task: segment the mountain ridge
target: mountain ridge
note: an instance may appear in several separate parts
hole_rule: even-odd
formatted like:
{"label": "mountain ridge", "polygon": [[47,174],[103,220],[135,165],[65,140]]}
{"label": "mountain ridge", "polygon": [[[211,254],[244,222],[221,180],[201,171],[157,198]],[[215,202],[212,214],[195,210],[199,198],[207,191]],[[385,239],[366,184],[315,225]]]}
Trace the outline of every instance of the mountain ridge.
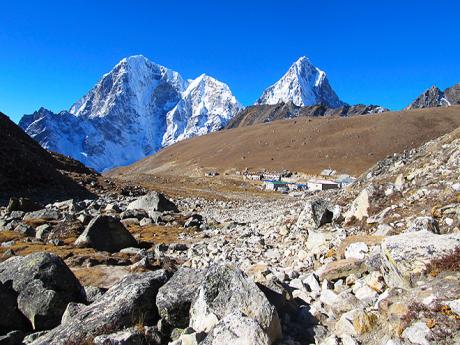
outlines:
{"label": "mountain ridge", "polygon": [[433,107],[460,105],[460,83],[456,84],[447,88],[443,91],[434,85],[427,89],[420,95],[410,104],[404,109],[406,110]]}
{"label": "mountain ridge", "polygon": [[225,128],[229,129],[243,126],[254,125],[260,123],[264,123],[279,120],[302,117],[343,116],[341,117],[364,115],[380,114],[389,110],[380,106],[374,105],[367,105],[359,104],[351,106],[347,104],[337,108],[330,108],[323,104],[300,107],[291,102],[286,103],[281,103],[270,105],[266,104],[262,105],[255,105],[247,107],[241,111],[229,121]]}
{"label": "mountain ridge", "polygon": [[[123,58],[110,72],[103,75],[96,85],[86,94],[72,105],[68,111],[62,111],[56,114],[42,107],[31,115],[25,115],[18,124],[45,148],[70,156],[97,170],[102,171],[118,166],[126,165],[158,151],[161,147],[192,136],[205,134],[223,127],[242,107],[236,99],[227,85],[209,76],[202,75],[194,80],[184,81],[179,73],[157,64],[140,55]],[[205,92],[193,92],[189,89],[190,85],[200,87]],[[183,107],[177,107],[183,101]],[[219,109],[219,114],[212,110]]]}

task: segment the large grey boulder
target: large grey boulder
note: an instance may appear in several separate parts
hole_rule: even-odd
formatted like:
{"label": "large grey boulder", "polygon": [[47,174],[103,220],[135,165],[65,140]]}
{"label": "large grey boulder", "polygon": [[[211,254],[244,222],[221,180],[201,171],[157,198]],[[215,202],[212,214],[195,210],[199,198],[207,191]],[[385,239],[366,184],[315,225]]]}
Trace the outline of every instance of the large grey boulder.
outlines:
{"label": "large grey boulder", "polygon": [[119,220],[111,216],[103,215],[95,218],[89,223],[82,234],[76,240],[75,245],[79,247],[91,247],[100,251],[117,252],[124,248],[137,246],[137,241]]}
{"label": "large grey boulder", "polygon": [[53,254],[47,253],[35,253],[24,257],[17,256],[12,257],[0,264],[0,281],[4,284],[11,284],[14,291],[18,294],[17,301],[19,310],[29,319],[34,330],[43,330],[52,328],[58,325],[65,310],[69,302],[84,302],[84,294],[83,289],[79,282],[61,258]]}
{"label": "large grey boulder", "polygon": [[200,345],[221,345],[225,344],[238,345],[270,345],[272,343],[268,336],[261,327],[255,320],[245,316],[241,312],[235,311],[219,321],[213,329],[209,333],[205,339]]}
{"label": "large grey boulder", "polygon": [[133,218],[139,220],[139,221],[143,219],[144,218],[148,217],[148,213],[144,210],[140,209],[128,209],[126,210],[120,214],[120,218],[123,219],[129,219]]}
{"label": "large grey boulder", "polygon": [[298,228],[303,229],[309,230],[313,230],[318,228],[323,225],[332,222],[333,216],[333,212],[329,204],[326,200],[318,199],[307,201],[304,208],[300,214],[296,224]]}
{"label": "large grey boulder", "polygon": [[204,279],[204,273],[205,272],[185,267],[181,267],[165,285],[161,287],[157,295],[156,302],[161,318],[165,320],[170,325],[175,328],[186,328],[189,323],[189,313],[192,301],[194,300],[197,295],[200,286]]}
{"label": "large grey boulder", "polygon": [[61,218],[61,214],[59,211],[52,209],[43,209],[41,210],[35,211],[27,213],[24,216],[23,221],[30,221],[37,220],[44,221],[57,220]]}
{"label": "large grey boulder", "polygon": [[456,247],[460,246],[460,233],[442,235],[438,235],[428,231],[418,231],[394,236],[386,237],[381,244],[382,258],[382,265],[385,272],[385,280],[388,286],[395,287],[410,288],[421,277],[426,269],[427,264],[434,259],[438,259],[451,253]]}
{"label": "large grey boulder", "polygon": [[145,195],[130,203],[127,208],[128,210],[132,210],[136,209],[143,210],[147,212],[158,211],[160,212],[169,211],[177,212],[178,210],[175,204],[166,198],[163,194],[156,192],[150,192]]}
{"label": "large grey boulder", "polygon": [[0,334],[2,334],[6,331],[17,330],[27,330],[31,329],[31,325],[29,321],[21,312],[18,307],[17,302],[17,293],[10,287],[0,282],[0,304],[1,308],[0,327]]}
{"label": "large grey boulder", "polygon": [[190,326],[198,332],[209,332],[221,320],[232,313],[238,311],[242,313],[247,317],[256,321],[267,335],[271,344],[277,341],[281,336],[281,327],[279,318],[275,307],[271,305],[265,296],[255,283],[251,280],[241,271],[230,265],[216,265],[210,267],[200,288],[197,296],[192,305],[190,313]]}
{"label": "large grey boulder", "polygon": [[93,303],[83,308],[78,314],[74,316],[65,324],[60,325],[49,332],[44,336],[37,339],[32,344],[36,345],[71,344],[83,344],[90,340],[100,335],[115,333],[129,327],[136,325],[154,325],[159,319],[158,311],[154,303],[158,291],[161,286],[165,284],[168,278],[167,274],[163,269],[158,271],[139,274],[133,274],[126,277],[107,291],[104,295]]}

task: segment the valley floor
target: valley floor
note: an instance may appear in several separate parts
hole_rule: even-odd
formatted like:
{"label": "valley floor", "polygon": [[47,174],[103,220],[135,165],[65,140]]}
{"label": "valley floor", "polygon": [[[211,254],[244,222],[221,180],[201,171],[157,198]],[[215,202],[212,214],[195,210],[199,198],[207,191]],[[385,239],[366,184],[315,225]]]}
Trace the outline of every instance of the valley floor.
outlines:
{"label": "valley floor", "polygon": [[[99,197],[93,200],[73,200],[41,206],[19,199],[0,211],[0,294],[17,294],[17,305],[9,311],[14,316],[20,311],[23,318],[13,325],[0,322],[0,330],[11,338],[11,331],[19,330],[29,337],[26,343],[41,344],[81,343],[114,344],[121,339],[137,337],[150,344],[226,344],[238,341],[245,344],[369,344],[374,345],[413,344],[454,344],[460,342],[460,154],[460,129],[417,148],[390,156],[376,164],[347,189],[294,196],[261,191],[258,183],[228,176],[190,177],[144,174],[135,175],[138,186],[130,186],[124,177],[111,178],[99,177]],[[69,267],[85,290],[86,297],[66,296],[57,281],[69,276],[62,267]],[[50,303],[42,298],[51,292],[65,302]],[[147,190],[163,191],[173,203],[158,195]],[[57,256],[44,256],[43,251]]]}

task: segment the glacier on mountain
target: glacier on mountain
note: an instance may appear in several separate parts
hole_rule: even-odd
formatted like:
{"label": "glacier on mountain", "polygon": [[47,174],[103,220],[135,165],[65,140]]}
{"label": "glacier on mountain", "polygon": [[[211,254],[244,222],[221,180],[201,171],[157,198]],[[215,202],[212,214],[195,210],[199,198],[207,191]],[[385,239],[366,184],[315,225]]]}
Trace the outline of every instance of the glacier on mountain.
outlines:
{"label": "glacier on mountain", "polygon": [[296,61],[282,77],[282,78],[263,92],[261,96],[256,102],[256,104],[273,104],[293,102],[296,106],[307,106],[319,104],[323,104],[331,108],[336,108],[345,105],[336,94],[330,85],[325,72],[314,66],[309,59],[304,56]]}
{"label": "glacier on mountain", "polygon": [[187,138],[208,133],[222,128],[242,107],[233,95],[227,85],[203,74],[195,80],[186,81],[176,72],[152,62],[140,55],[124,58],[108,73],[84,96],[72,106],[69,111],[63,111],[57,114],[42,108],[31,115],[24,115],[19,124],[26,132],[46,149],[64,154],[79,160],[88,166],[100,171],[132,163],[153,153],[165,146]]}

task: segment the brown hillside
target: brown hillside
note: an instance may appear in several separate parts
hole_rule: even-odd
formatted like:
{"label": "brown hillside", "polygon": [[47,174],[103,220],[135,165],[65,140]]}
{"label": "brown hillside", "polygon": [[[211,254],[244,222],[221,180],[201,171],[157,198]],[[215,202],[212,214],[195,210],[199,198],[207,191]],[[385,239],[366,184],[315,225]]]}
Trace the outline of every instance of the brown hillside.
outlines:
{"label": "brown hillside", "polygon": [[49,153],[31,138],[18,126],[10,120],[7,116],[0,112],[0,203],[12,196],[27,196],[39,200],[43,200],[59,198],[68,198],[78,196],[85,197],[92,196],[87,190],[65,175],[65,172],[71,173],[77,170],[84,175],[93,173],[80,163],[61,155]]}
{"label": "brown hillside", "polygon": [[116,169],[108,174],[133,179],[139,174],[197,176],[208,169],[215,169],[221,172],[234,168],[241,170],[245,168],[277,170],[286,169],[299,172],[316,173],[325,168],[331,167],[339,171],[357,175],[370,168],[373,164],[391,154],[415,147],[451,131],[460,126],[460,107],[422,109],[354,117],[298,118],[221,131],[183,141],[167,148],[130,166]]}

